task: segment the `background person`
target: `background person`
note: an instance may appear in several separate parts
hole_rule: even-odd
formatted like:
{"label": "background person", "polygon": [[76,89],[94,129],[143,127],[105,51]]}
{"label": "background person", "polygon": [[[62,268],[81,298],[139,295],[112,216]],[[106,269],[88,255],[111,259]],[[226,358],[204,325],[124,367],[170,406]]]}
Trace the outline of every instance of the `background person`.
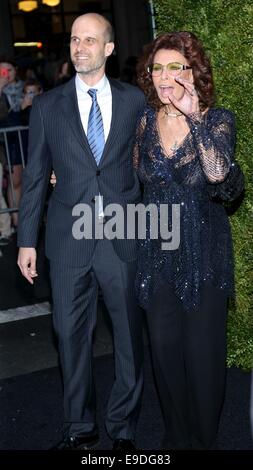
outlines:
{"label": "background person", "polygon": [[[7,245],[9,243],[12,231],[11,230],[11,219],[9,213],[5,212],[0,214],[0,246]],[[4,177],[4,168],[6,164],[6,160],[4,150],[4,146],[3,142],[0,142],[0,209],[7,209],[7,205],[5,200],[4,193],[3,181]],[[8,111],[7,100],[5,96],[2,91],[7,82],[7,78],[5,72],[2,76],[0,68],[0,123],[6,120],[8,115]],[[1,251],[0,254],[1,257]]]}
{"label": "background person", "polygon": [[[20,126],[20,110],[23,93],[23,81],[18,78],[17,71],[17,67],[15,62],[12,58],[0,57],[0,77],[2,77],[2,81],[0,81],[0,93],[4,96],[8,110],[7,118],[0,122],[1,127],[9,127]],[[11,208],[18,207],[21,195],[22,169],[22,162],[17,133],[13,132],[8,134],[8,143],[10,155],[12,177],[14,196],[15,200],[13,200],[10,181],[8,181],[8,188],[7,192],[8,206]],[[13,225],[16,228],[18,220],[18,212],[13,212],[11,216]]]}
{"label": "background person", "polygon": [[[38,80],[30,78],[32,79],[27,79],[24,83],[23,94],[23,98],[21,102],[20,118],[20,122],[22,126],[29,126],[30,114],[34,97],[41,94],[43,91],[42,86]],[[22,138],[24,157],[25,163],[27,162],[28,146],[28,130],[23,130],[21,134]]]}

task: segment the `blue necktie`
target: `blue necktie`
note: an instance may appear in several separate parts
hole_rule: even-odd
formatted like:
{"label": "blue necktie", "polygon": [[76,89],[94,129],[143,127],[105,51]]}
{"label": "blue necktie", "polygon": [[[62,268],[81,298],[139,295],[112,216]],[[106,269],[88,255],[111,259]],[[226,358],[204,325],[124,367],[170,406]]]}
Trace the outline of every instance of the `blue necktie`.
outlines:
{"label": "blue necktie", "polygon": [[92,100],[92,104],[89,115],[88,124],[87,137],[88,141],[96,162],[98,166],[103,152],[105,140],[104,142],[104,133],[103,122],[101,113],[100,108],[98,104],[96,95],[97,91],[96,89],[89,89],[87,93],[91,96]]}

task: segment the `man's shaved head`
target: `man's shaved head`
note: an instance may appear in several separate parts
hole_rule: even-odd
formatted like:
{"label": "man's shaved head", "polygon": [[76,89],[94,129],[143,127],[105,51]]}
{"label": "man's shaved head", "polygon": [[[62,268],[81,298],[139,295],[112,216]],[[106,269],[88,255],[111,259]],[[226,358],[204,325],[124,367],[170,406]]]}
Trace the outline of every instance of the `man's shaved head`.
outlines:
{"label": "man's shaved head", "polygon": [[75,19],[72,25],[72,31],[76,24],[83,21],[84,20],[93,20],[98,22],[104,29],[104,34],[105,42],[114,42],[114,31],[112,26],[110,22],[103,16],[99,14],[95,13],[89,13],[81,15]]}

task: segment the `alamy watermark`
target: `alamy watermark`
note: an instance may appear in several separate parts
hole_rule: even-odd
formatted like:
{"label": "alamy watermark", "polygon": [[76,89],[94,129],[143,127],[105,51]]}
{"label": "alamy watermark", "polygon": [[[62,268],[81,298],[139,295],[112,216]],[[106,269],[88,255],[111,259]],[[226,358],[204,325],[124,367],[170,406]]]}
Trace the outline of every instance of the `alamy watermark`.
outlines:
{"label": "alamy watermark", "polygon": [[[152,203],[146,206],[142,203],[134,204],[128,204],[124,207],[120,204],[112,204],[106,205],[101,214],[101,202],[102,197],[95,196],[95,211],[87,204],[81,203],[74,206],[72,212],[73,217],[77,217],[72,226],[72,235],[76,240],[87,239],[101,239],[106,238],[110,240],[116,239],[146,239],[148,234],[150,239],[157,239],[161,240],[161,250],[176,250],[180,244],[180,204],[161,204],[158,206]],[[168,220],[171,220],[169,231]],[[150,220],[147,227],[147,219]],[[171,210],[171,218],[169,212]]]}

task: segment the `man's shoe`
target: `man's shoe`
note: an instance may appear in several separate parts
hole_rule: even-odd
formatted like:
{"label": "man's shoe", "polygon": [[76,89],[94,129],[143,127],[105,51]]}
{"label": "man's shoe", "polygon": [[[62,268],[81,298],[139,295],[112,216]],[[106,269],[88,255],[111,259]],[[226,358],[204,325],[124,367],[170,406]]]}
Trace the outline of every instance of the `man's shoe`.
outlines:
{"label": "man's shoe", "polygon": [[133,441],[134,440],[127,439],[116,439],[114,441],[112,450],[116,452],[136,451],[136,448]]}
{"label": "man's shoe", "polygon": [[99,437],[97,433],[93,435],[89,435],[71,436],[66,437],[55,446],[50,449],[51,450],[85,450],[95,448],[99,441]]}

